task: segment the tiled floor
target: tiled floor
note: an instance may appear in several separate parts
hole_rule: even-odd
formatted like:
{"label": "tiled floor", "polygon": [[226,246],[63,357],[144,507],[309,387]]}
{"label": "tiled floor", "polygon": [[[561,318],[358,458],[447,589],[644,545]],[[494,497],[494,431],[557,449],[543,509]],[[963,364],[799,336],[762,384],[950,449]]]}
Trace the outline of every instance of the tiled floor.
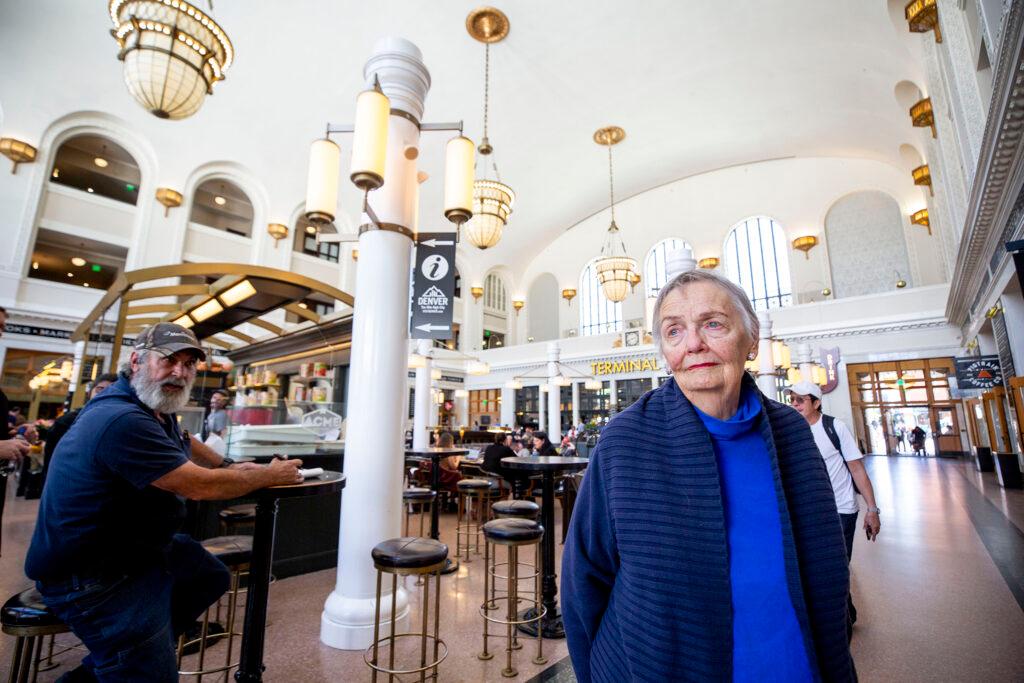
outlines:
{"label": "tiled floor", "polygon": [[[977,474],[966,461],[873,457],[868,464],[882,510],[883,530],[878,542],[870,543],[860,534],[854,550],[853,588],[859,616],[852,648],[862,681],[1024,681],[1024,614],[1007,582],[1024,575],[1011,561],[1000,570],[985,544],[999,543],[1004,550],[1016,548],[1024,515],[1024,492],[1001,490],[990,474]],[[334,581],[333,569],[280,581],[272,586],[267,639],[266,681],[369,681],[361,653],[336,651],[318,643],[320,611]],[[441,681],[474,683],[500,680],[501,657],[485,662],[478,660],[481,627],[477,607],[482,590],[482,561],[476,560],[442,581],[442,634],[453,651],[441,668]],[[20,568],[34,519],[36,503],[9,499],[3,522],[3,555],[0,559],[0,593],[7,595],[27,585]],[[548,667],[532,665],[532,643],[517,654],[518,680],[526,681]],[[551,665],[566,656],[564,641],[544,643]],[[12,639],[0,638],[0,674],[6,674],[10,659]],[[53,681],[63,668],[41,674],[40,681]],[[452,519],[445,519],[441,537],[446,538]],[[563,674],[557,681],[572,680]],[[1024,564],[1024,553],[1016,561]]]}

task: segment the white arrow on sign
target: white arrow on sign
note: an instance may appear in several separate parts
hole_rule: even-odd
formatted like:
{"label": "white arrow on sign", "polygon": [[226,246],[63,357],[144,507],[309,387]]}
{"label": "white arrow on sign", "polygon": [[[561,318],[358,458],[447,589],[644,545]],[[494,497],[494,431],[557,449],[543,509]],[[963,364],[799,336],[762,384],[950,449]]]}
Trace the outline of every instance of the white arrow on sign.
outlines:
{"label": "white arrow on sign", "polygon": [[429,324],[418,325],[415,329],[421,330],[426,332],[437,331],[446,331],[450,329],[450,325],[436,325],[427,323]]}
{"label": "white arrow on sign", "polygon": [[455,244],[455,241],[445,240],[439,240],[432,238],[423,242],[419,243],[430,247],[445,246],[451,246]]}

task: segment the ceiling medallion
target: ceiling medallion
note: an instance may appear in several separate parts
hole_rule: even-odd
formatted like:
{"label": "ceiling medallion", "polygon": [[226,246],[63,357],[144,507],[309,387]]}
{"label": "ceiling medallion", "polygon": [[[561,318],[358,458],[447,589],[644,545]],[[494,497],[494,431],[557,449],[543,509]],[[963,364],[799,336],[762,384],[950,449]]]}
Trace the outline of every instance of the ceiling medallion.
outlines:
{"label": "ceiling medallion", "polygon": [[509,34],[510,24],[508,18],[504,13],[494,7],[484,6],[471,11],[466,20],[466,28],[469,34],[476,40],[483,43],[496,43],[504,39]]}
{"label": "ceiling medallion", "polygon": [[225,32],[212,18],[184,0],[109,0],[108,11],[114,27],[111,33],[119,45],[118,59],[124,62],[124,79],[129,92],[145,108],[159,118],[178,119],[188,118],[199,110],[207,94],[212,94],[214,83],[223,79],[234,58],[233,47]]}

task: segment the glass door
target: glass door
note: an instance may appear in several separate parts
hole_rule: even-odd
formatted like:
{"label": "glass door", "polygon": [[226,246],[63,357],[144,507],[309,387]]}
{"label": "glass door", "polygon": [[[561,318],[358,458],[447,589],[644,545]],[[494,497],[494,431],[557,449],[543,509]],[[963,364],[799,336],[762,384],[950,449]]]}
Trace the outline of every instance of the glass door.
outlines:
{"label": "glass door", "polygon": [[959,455],[962,451],[957,415],[955,408],[951,407],[932,407],[931,412],[934,446],[936,452],[941,455]]}

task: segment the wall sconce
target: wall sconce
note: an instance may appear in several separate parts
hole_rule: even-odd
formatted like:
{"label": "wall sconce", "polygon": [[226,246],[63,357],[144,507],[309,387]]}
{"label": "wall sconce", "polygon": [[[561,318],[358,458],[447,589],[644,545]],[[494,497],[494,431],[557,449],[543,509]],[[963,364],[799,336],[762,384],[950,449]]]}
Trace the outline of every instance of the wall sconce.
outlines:
{"label": "wall sconce", "polygon": [[31,163],[36,159],[37,149],[28,143],[12,138],[4,137],[0,139],[0,152],[12,161],[12,169],[11,173],[15,175],[18,164],[23,163]]}
{"label": "wall sconce", "polygon": [[995,317],[1003,310],[999,302],[995,304],[987,310],[985,316],[990,319]]}
{"label": "wall sconce", "polygon": [[901,276],[898,271],[894,271],[896,276],[895,288],[900,289],[907,287],[907,283]]}
{"label": "wall sconce", "polygon": [[706,257],[698,261],[698,267],[702,269],[706,269],[711,270],[716,268],[720,263],[720,259],[716,257]]}
{"label": "wall sconce", "polygon": [[909,111],[912,121],[913,127],[930,127],[933,139],[937,136],[934,121],[934,115],[932,105],[930,98],[924,98],[911,106]]}
{"label": "wall sconce", "polygon": [[911,214],[911,220],[912,224],[923,226],[927,228],[929,236],[932,235],[929,219],[929,213],[927,207]]}
{"label": "wall sconce", "polygon": [[925,164],[912,170],[912,175],[914,184],[919,186],[924,185],[928,186],[930,195],[934,196],[934,192],[932,186],[932,182],[930,174],[930,170],[929,165]]}
{"label": "wall sconce", "polygon": [[934,30],[936,43],[941,43],[942,39],[939,21],[937,4],[936,0],[914,0],[905,6],[905,17],[908,22],[910,32],[922,33]]}
{"label": "wall sconce", "polygon": [[156,198],[158,202],[165,206],[165,217],[169,216],[169,212],[170,208],[175,208],[181,206],[183,199],[183,195],[179,192],[170,188],[162,187],[156,189]]}
{"label": "wall sconce", "polygon": [[809,251],[817,245],[818,241],[816,236],[812,235],[799,237],[793,240],[792,245],[794,249],[802,251],[805,253],[805,259],[809,259]]}
{"label": "wall sconce", "polygon": [[827,297],[831,296],[832,295],[832,291],[830,288],[826,287],[821,290],[821,292],[822,296]]}
{"label": "wall sconce", "polygon": [[280,240],[288,237],[289,233],[289,229],[286,225],[278,223],[270,223],[267,227],[267,232],[275,241],[275,249],[276,249]]}
{"label": "wall sconce", "polygon": [[357,262],[358,260],[359,255],[359,251],[357,248],[353,248],[351,254],[352,260]]}
{"label": "wall sconce", "polygon": [[522,310],[525,305],[525,301],[520,299],[512,300],[512,305],[516,312],[518,317],[520,311]]}
{"label": "wall sconce", "polygon": [[573,298],[577,295],[577,290],[573,288],[564,288],[561,293],[562,298],[566,300],[571,307],[571,302]]}
{"label": "wall sconce", "polygon": [[484,288],[480,286],[474,286],[470,288],[471,295],[477,303],[484,293]]}
{"label": "wall sconce", "polygon": [[635,291],[636,286],[641,283],[641,276],[638,272],[634,271],[628,275],[628,279],[631,287],[631,291]]}

